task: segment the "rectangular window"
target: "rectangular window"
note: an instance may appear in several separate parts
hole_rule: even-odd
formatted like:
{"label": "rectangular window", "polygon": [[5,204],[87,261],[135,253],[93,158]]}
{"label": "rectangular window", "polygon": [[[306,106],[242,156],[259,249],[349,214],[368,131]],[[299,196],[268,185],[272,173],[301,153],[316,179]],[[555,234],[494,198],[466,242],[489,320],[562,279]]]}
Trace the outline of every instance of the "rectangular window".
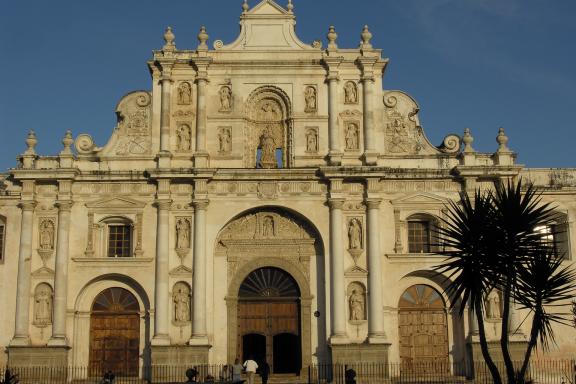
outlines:
{"label": "rectangular window", "polygon": [[430,223],[425,221],[409,221],[408,224],[408,235],[409,253],[430,253]]}
{"label": "rectangular window", "polygon": [[5,237],[5,225],[1,224],[0,225],[0,261],[1,263],[4,259],[4,255]]}
{"label": "rectangular window", "polygon": [[131,226],[127,225],[109,225],[108,250],[108,257],[130,257],[132,252],[131,251]]}

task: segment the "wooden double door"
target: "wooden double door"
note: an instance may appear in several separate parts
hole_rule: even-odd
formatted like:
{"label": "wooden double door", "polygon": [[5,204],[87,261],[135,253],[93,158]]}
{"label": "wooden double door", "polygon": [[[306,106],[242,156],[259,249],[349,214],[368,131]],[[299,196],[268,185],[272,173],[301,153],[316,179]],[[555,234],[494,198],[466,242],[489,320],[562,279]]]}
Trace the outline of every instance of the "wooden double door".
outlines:
{"label": "wooden double door", "polygon": [[300,310],[298,301],[295,299],[281,298],[241,300],[238,306],[238,342],[237,349],[244,360],[251,357],[260,364],[264,361],[268,363],[273,373],[299,373],[301,366]]}
{"label": "wooden double door", "polygon": [[101,376],[104,372],[111,371],[117,376],[137,377],[139,372],[140,326],[140,320],[138,303],[131,293],[121,288],[111,288],[101,293],[96,299],[93,305],[90,323],[90,372],[92,376]]}

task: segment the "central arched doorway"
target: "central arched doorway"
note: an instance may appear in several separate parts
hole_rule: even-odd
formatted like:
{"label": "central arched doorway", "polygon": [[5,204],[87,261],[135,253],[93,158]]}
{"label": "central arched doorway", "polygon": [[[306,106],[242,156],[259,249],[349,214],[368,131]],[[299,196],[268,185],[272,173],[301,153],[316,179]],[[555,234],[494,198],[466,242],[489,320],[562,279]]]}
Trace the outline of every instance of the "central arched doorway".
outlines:
{"label": "central arched doorway", "polygon": [[403,293],[399,301],[399,313],[400,359],[404,369],[432,371],[436,373],[449,373],[447,316],[445,303],[440,293],[429,285],[418,284],[410,287]]}
{"label": "central arched doorway", "polygon": [[266,360],[270,366],[272,373],[299,373],[301,366],[301,336],[300,313],[300,291],[296,282],[288,273],[278,268],[265,267],[255,270],[247,276],[241,285],[238,296],[238,342],[237,349],[244,360],[251,357],[260,363]]}
{"label": "central arched doorway", "polygon": [[124,288],[114,287],[102,291],[95,299],[92,306],[90,321],[90,354],[89,358],[91,375],[97,376],[108,370],[112,371],[116,376],[138,377],[139,359],[140,329],[139,305],[135,296]]}

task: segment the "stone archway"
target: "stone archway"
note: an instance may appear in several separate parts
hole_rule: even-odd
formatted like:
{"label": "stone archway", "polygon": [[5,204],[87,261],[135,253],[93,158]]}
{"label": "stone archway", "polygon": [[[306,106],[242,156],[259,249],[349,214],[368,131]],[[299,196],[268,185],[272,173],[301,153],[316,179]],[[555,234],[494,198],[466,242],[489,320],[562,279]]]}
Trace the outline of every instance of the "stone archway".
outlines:
{"label": "stone archway", "polygon": [[320,235],[306,219],[279,208],[268,207],[247,212],[228,223],[220,233],[215,250],[216,255],[228,257],[228,279],[229,283],[227,299],[228,327],[228,361],[232,362],[236,358],[241,358],[238,347],[238,315],[240,288],[250,274],[261,268],[276,268],[285,272],[293,279],[299,289],[299,312],[301,344],[301,361],[299,365],[304,371],[311,363],[312,350],[311,329],[312,303],[310,272],[310,260],[322,255]]}

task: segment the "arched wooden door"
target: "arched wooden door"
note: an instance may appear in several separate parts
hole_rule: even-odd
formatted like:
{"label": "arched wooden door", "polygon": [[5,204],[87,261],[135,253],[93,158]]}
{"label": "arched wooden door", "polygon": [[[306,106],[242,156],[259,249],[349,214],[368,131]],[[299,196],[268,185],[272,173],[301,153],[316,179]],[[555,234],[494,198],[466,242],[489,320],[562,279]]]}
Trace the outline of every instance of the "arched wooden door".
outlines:
{"label": "arched wooden door", "polygon": [[414,285],[406,290],[401,297],[399,303],[399,320],[400,354],[401,361],[404,367],[411,367],[439,373],[449,371],[448,358],[448,342],[447,319],[445,304],[441,295],[433,288],[427,285]]}
{"label": "arched wooden door", "polygon": [[130,292],[122,288],[109,288],[100,293],[93,302],[90,323],[90,374],[98,376],[104,372],[110,370],[117,376],[126,376],[137,377],[139,365],[140,323],[139,312],[140,308],[137,300]]}
{"label": "arched wooden door", "polygon": [[238,342],[237,349],[243,359],[251,357],[260,363],[266,360],[270,366],[273,373],[299,373],[301,366],[301,346],[299,289],[294,279],[285,271],[275,268],[262,268],[252,272],[244,281],[240,287],[238,309]]}

